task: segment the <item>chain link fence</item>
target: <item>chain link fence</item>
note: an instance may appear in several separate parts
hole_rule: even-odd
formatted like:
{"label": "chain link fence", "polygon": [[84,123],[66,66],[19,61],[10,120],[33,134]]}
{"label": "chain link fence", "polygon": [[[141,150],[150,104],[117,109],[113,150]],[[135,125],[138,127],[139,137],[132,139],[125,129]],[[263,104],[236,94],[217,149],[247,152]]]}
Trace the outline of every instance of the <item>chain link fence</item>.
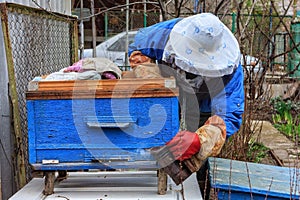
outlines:
{"label": "chain link fence", "polygon": [[45,11],[13,4],[0,4],[1,8],[1,18],[4,35],[6,53],[8,68],[12,106],[14,111],[13,118],[16,140],[16,170],[19,187],[25,184],[24,183],[30,179],[30,169],[28,164],[27,141],[27,122],[26,99],[25,94],[28,84],[34,77],[48,74],[57,71],[74,63],[75,59],[77,55],[76,51],[77,39],[77,20],[63,15],[50,13]]}

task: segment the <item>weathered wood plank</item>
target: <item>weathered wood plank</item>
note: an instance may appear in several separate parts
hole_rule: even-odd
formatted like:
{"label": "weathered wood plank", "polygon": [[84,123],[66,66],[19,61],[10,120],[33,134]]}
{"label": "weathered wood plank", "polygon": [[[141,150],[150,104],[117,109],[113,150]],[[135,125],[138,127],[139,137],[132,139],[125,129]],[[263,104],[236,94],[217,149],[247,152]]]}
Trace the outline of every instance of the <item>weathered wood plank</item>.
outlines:
{"label": "weathered wood plank", "polygon": [[67,163],[51,164],[43,165],[45,164],[32,164],[32,168],[35,170],[49,171],[56,170],[79,171],[79,170],[96,169],[104,170],[111,169],[126,169],[147,170],[157,170],[158,166],[156,162],[154,161],[144,161],[124,162],[126,161],[120,162],[112,162],[109,161],[105,162],[94,162],[90,163],[84,162],[71,162]]}
{"label": "weathered wood plank", "polygon": [[55,171],[47,171],[49,172],[45,172],[45,186],[43,192],[44,195],[50,195],[54,193],[54,187],[55,175]]}
{"label": "weathered wood plank", "polygon": [[211,183],[211,187],[218,191],[218,199],[233,199],[231,200],[240,199],[269,199],[273,200],[286,199],[299,199],[300,195],[299,186],[299,169],[295,168],[280,167],[276,166],[255,163],[238,161],[218,158],[209,158],[209,174]]}
{"label": "weathered wood plank", "polygon": [[178,93],[178,89],[174,89],[163,88],[159,89],[148,89],[144,90],[140,89],[136,90],[131,90],[129,89],[121,91],[116,90],[104,91],[98,90],[92,91],[88,90],[84,91],[69,91],[52,91],[32,92],[27,92],[26,94],[26,98],[27,100],[48,99],[70,99],[91,98],[129,98],[150,97],[171,97],[178,96],[179,92]]}
{"label": "weathered wood plank", "polygon": [[167,175],[163,169],[159,169],[158,172],[158,194],[163,195],[165,195],[167,190]]}
{"label": "weathered wood plank", "polygon": [[100,80],[92,81],[94,80],[72,81],[34,81],[29,83],[28,88],[28,92],[26,92],[26,99],[67,99],[90,98],[127,98],[150,97],[167,97],[178,96],[179,92],[174,79],[172,78],[167,79],[133,79],[111,80]]}
{"label": "weathered wood plank", "polygon": [[61,90],[71,88],[90,88],[94,89],[98,88],[105,89],[109,89],[115,87],[122,89],[122,88],[131,87],[137,88],[142,86],[151,88],[155,87],[156,88],[163,88],[161,87],[174,88],[175,86],[175,79],[171,78],[165,78],[163,79],[138,79],[104,80],[77,80],[55,81],[33,81],[29,83],[29,87],[28,87],[30,91],[56,90]]}

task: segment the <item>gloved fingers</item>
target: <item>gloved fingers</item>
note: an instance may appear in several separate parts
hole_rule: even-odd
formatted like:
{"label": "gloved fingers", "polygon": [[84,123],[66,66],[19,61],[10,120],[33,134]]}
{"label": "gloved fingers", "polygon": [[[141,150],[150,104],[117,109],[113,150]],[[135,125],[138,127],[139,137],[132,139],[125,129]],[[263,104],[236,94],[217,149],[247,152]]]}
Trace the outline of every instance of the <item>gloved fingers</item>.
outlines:
{"label": "gloved fingers", "polygon": [[195,156],[193,156],[189,159],[183,161],[183,162],[188,168],[191,172],[195,172],[198,171],[203,164],[203,160],[199,159],[198,157],[194,155]]}
{"label": "gloved fingers", "polygon": [[151,63],[152,61],[152,59],[144,55],[139,51],[135,51],[130,55],[129,60],[130,66],[133,68],[141,64],[146,63]]}
{"label": "gloved fingers", "polygon": [[179,132],[168,142],[166,144],[171,147],[172,146],[176,145],[181,142],[182,142],[183,138],[184,140],[184,136],[186,132],[187,131],[181,131]]}
{"label": "gloved fingers", "polygon": [[179,143],[173,146],[169,146],[169,150],[173,155],[176,160],[180,160],[181,161],[187,159],[188,159],[195,154],[199,152],[201,146],[199,137],[197,134],[193,134],[191,138],[190,136],[189,139],[183,139],[179,141]]}
{"label": "gloved fingers", "polygon": [[153,148],[151,152],[154,157],[158,162],[161,166],[165,166],[171,162],[175,160],[177,160],[181,161],[189,158],[196,153],[199,152],[201,144],[200,143],[199,137],[196,133],[187,131],[180,131],[168,142],[167,142],[165,146],[157,148]]}
{"label": "gloved fingers", "polygon": [[193,141],[196,135],[195,134],[195,133],[187,131],[181,131],[179,132],[168,142],[165,144],[168,145],[170,147],[181,145],[189,146]]}
{"label": "gloved fingers", "polygon": [[173,147],[169,150],[172,155],[173,155],[175,160],[183,161],[184,160],[191,158],[191,156],[192,156],[199,152],[199,151],[198,147],[194,146],[193,145],[192,143],[191,145],[187,146],[179,146],[181,147],[175,146]]}
{"label": "gloved fingers", "polygon": [[191,172],[193,172],[197,171],[197,169],[196,165],[193,161],[192,159],[188,159],[183,161],[184,163],[188,168]]}
{"label": "gloved fingers", "polygon": [[192,173],[184,164],[177,160],[172,163],[164,168],[164,170],[172,179],[175,183],[177,185],[178,185],[188,178]]}

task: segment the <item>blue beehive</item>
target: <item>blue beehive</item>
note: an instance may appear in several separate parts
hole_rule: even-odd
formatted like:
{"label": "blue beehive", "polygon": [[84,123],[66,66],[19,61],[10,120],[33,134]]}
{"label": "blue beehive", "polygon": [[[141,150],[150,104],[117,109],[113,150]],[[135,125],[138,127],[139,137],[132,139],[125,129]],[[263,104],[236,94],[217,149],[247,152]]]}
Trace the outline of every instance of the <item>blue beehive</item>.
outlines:
{"label": "blue beehive", "polygon": [[269,200],[292,199],[300,199],[299,178],[299,168],[291,168],[268,165],[246,162],[217,158],[209,158],[209,171],[210,185],[217,194],[219,200],[231,199],[232,200],[249,200],[247,199],[262,200],[266,199]]}
{"label": "blue beehive", "polygon": [[156,169],[156,163],[149,153],[149,148],[163,145],[173,137],[179,129],[178,102],[178,90],[174,87],[175,79],[131,79],[122,80],[72,81],[48,81],[30,82],[29,90],[26,94],[27,103],[28,121],[29,162],[35,170],[71,170],[125,168],[146,169]]}

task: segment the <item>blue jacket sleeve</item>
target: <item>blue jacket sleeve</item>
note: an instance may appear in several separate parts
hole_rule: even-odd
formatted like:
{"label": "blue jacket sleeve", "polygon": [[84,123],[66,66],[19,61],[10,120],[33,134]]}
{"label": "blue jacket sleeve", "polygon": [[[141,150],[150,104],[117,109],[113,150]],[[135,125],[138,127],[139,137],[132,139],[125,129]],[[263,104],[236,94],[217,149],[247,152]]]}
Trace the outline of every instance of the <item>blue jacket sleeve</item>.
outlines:
{"label": "blue jacket sleeve", "polygon": [[161,22],[145,28],[140,29],[136,35],[133,43],[129,45],[129,52],[128,50],[129,57],[133,51],[140,51],[145,55],[155,60],[161,61],[163,52],[171,31],[174,26],[180,19],[181,18],[177,18],[170,20]]}
{"label": "blue jacket sleeve", "polygon": [[211,104],[212,114],[215,114],[221,117],[225,121],[226,127],[227,138],[239,130],[242,122],[242,115],[244,111],[244,91],[243,80],[244,82],[243,73],[243,69],[241,65],[239,65],[234,74],[232,78],[226,86],[224,90],[213,98]]}

